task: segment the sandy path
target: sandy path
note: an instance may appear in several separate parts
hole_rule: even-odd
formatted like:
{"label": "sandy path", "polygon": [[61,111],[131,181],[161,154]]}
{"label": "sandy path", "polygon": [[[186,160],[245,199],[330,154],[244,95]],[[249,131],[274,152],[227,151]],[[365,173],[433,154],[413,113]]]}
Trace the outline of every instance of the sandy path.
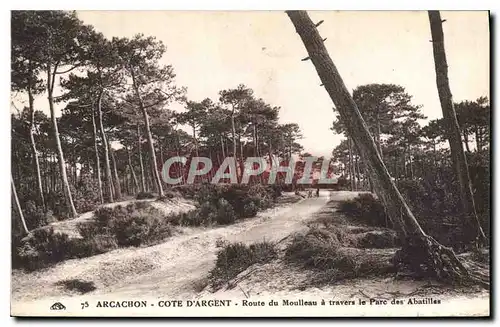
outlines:
{"label": "sandy path", "polygon": [[[305,227],[304,221],[311,217],[324,206],[330,197],[330,192],[324,190],[318,198],[305,199],[296,203],[276,207],[260,213],[256,218],[249,219],[233,225],[209,229],[197,228],[184,228],[182,234],[172,237],[164,243],[155,246],[137,249],[133,248],[120,249],[96,256],[82,259],[69,260],[46,270],[30,273],[13,272],[12,281],[12,308],[40,299],[56,299],[60,301],[69,296],[67,292],[53,285],[58,281],[75,278],[93,282],[98,289],[85,295],[86,298],[103,296],[132,297],[194,297],[197,293],[195,285],[201,279],[205,278],[214,264],[217,251],[216,243],[218,239],[236,242],[252,243],[264,240],[278,241],[290,234]],[[356,194],[345,194],[347,198]]]}

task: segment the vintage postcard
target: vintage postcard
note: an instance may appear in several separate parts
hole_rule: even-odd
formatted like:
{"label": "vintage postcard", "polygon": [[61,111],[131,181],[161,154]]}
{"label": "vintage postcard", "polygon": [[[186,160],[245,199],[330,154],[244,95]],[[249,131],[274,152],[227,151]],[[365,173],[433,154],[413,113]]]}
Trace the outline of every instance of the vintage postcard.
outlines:
{"label": "vintage postcard", "polygon": [[490,13],[483,11],[11,11],[11,316],[22,317],[403,317],[439,316],[490,317],[490,121]]}

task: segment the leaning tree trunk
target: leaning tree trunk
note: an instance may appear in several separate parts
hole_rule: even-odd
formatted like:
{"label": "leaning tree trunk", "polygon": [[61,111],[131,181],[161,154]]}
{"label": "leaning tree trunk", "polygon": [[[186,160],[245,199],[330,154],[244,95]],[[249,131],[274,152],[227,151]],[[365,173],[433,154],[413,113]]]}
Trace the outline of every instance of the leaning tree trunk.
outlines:
{"label": "leaning tree trunk", "polygon": [[447,137],[451,148],[452,158],[454,164],[460,187],[460,195],[465,217],[465,226],[464,230],[467,234],[468,240],[472,241],[475,239],[481,243],[486,242],[486,237],[481,226],[476,212],[466,157],[463,149],[460,130],[452,98],[448,77],[448,69],[444,44],[444,38],[441,17],[439,11],[428,11],[431,30],[436,76],[437,87],[444,119],[447,129]]}
{"label": "leaning tree trunk", "polygon": [[51,117],[54,138],[56,145],[60,173],[60,177],[62,185],[63,190],[70,213],[75,218],[78,214],[75,208],[67,175],[65,161],[61,143],[58,129],[57,120],[55,114],[53,97],[54,79],[55,77],[52,72],[50,64],[47,69],[47,85],[49,106]]}
{"label": "leaning tree trunk", "polygon": [[132,76],[132,80],[135,93],[140,108],[143,115],[143,119],[145,124],[147,138],[149,147],[150,157],[152,168],[152,172],[154,181],[157,187],[158,193],[160,197],[164,197],[164,192],[161,179],[156,160],[156,157],[153,140],[150,127],[149,117],[146,109],[143,102],[135,76],[134,70],[130,66],[130,71]]}
{"label": "leaning tree trunk", "polygon": [[113,186],[111,168],[110,164],[109,151],[108,143],[106,135],[104,128],[102,110],[102,100],[103,92],[101,92],[98,97],[97,101],[98,119],[102,143],[104,151],[105,170],[106,176],[106,183],[108,194],[108,198],[109,202],[114,202],[113,193]]}
{"label": "leaning tree trunk", "polygon": [[36,174],[37,182],[38,193],[40,204],[45,211],[45,205],[44,194],[41,175],[39,157],[34,136],[35,132],[35,120],[34,99],[31,87],[31,79],[29,76],[28,81],[28,94],[30,117],[30,139],[32,154],[33,154],[35,174]]}
{"label": "leaning tree trunk", "polygon": [[12,175],[11,174],[11,181],[12,195],[14,198],[16,208],[20,217],[23,229],[26,234],[29,234],[29,232],[21,207],[17,193],[13,179]]}
{"label": "leaning tree trunk", "polygon": [[469,272],[456,257],[452,249],[444,247],[424,232],[405,201],[388,172],[377,149],[377,147],[357,106],[345,85],[325,46],[317,28],[305,11],[288,11],[287,13],[306,48],[309,55],[307,59],[311,59],[322,82],[335,105],[346,128],[348,133],[352,138],[363,161],[366,165],[369,173],[372,176],[376,193],[384,205],[394,226],[402,237],[403,247],[395,258],[395,264],[408,266],[417,271],[444,281],[476,281],[484,285],[488,284],[487,277],[472,277]]}
{"label": "leaning tree trunk", "polygon": [[98,184],[99,191],[99,195],[100,203],[102,204],[104,203],[104,199],[102,187],[101,171],[100,166],[100,161],[98,145],[97,136],[97,129],[95,119],[94,104],[92,107],[92,121],[93,129],[94,147],[96,162],[96,172]]}

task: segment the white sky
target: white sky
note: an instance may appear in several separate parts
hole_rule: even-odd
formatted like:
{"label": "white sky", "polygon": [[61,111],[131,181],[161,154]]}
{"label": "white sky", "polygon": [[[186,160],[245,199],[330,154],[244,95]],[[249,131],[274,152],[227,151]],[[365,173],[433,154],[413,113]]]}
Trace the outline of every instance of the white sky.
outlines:
{"label": "white sky", "polygon": [[[332,103],[321,83],[311,62],[299,60],[308,55],[285,12],[190,12],[144,11],[79,11],[78,15],[85,23],[93,25],[107,37],[118,36],[130,37],[138,33],[155,36],[166,44],[167,50],[162,63],[172,64],[176,73],[178,85],[187,87],[189,100],[201,100],[207,97],[217,100],[219,90],[235,87],[242,83],[253,89],[256,95],[273,105],[281,106],[280,119],[282,123],[297,122],[305,136],[301,143],[306,151],[316,155],[330,156],[332,148],[342,139],[329,130],[333,118]],[[392,83],[404,86],[409,94],[414,96],[413,103],[423,105],[423,111],[430,119],[442,117],[436,86],[429,24],[426,12],[375,12],[324,11],[309,13],[313,21],[325,20],[319,29],[332,58],[349,90],[367,83]],[[472,100],[484,95],[489,97],[489,24],[487,11],[465,12],[441,12],[444,23],[445,43],[447,54],[451,87],[455,101]],[[45,96],[36,101],[36,106],[48,112]]]}

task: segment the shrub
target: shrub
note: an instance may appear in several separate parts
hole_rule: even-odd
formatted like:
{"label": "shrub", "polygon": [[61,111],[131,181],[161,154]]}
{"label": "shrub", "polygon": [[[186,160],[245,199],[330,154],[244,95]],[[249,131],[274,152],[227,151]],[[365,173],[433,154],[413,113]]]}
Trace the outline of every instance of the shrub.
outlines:
{"label": "shrub", "polygon": [[261,264],[269,262],[277,257],[277,253],[274,244],[267,242],[261,242],[248,246],[242,243],[230,243],[220,244],[224,247],[218,252],[215,267],[210,272],[209,279],[213,287],[217,288],[232,279],[252,265],[256,263],[261,263]]}
{"label": "shrub", "polygon": [[54,233],[53,227],[35,230],[26,240],[20,242],[19,246],[15,249],[13,266],[22,267],[28,270],[34,270],[46,267],[52,264],[65,260],[74,256],[72,252],[73,248],[74,248],[67,234]]}
{"label": "shrub", "polygon": [[[461,251],[466,245],[468,241],[468,230],[464,223],[464,219],[462,216],[462,207],[459,195],[457,182],[452,168],[441,169],[437,179],[435,174],[430,174],[419,180],[402,180],[398,182],[398,187],[402,194],[408,201],[410,207],[424,229],[441,243],[447,246],[452,246],[457,250]],[[475,166],[476,162],[472,162],[470,167],[475,173],[475,177],[472,182],[475,190],[475,196],[476,203],[483,203],[477,206],[481,223],[487,234],[489,230],[489,210],[481,213],[480,210],[489,209],[489,191],[484,189],[484,183],[489,186],[489,180],[486,181],[478,177],[479,171],[484,170],[479,166]],[[476,183],[481,180],[480,186]]]}
{"label": "shrub", "polygon": [[57,191],[51,191],[45,196],[45,200],[47,208],[52,211],[54,216],[59,217],[67,217],[69,213],[65,198],[63,191],[59,190]]}
{"label": "shrub", "polygon": [[171,221],[181,221],[180,215],[164,216],[160,210],[152,207],[150,203],[136,202],[126,206],[102,207],[95,211],[93,221],[86,223],[79,223],[77,227],[82,238],[69,239],[67,234],[55,233],[52,228],[37,229],[26,240],[22,241],[17,237],[13,241],[14,245],[13,266],[33,270],[42,268],[67,259],[87,257],[108,252],[119,247],[147,245],[155,244],[172,234]]}

